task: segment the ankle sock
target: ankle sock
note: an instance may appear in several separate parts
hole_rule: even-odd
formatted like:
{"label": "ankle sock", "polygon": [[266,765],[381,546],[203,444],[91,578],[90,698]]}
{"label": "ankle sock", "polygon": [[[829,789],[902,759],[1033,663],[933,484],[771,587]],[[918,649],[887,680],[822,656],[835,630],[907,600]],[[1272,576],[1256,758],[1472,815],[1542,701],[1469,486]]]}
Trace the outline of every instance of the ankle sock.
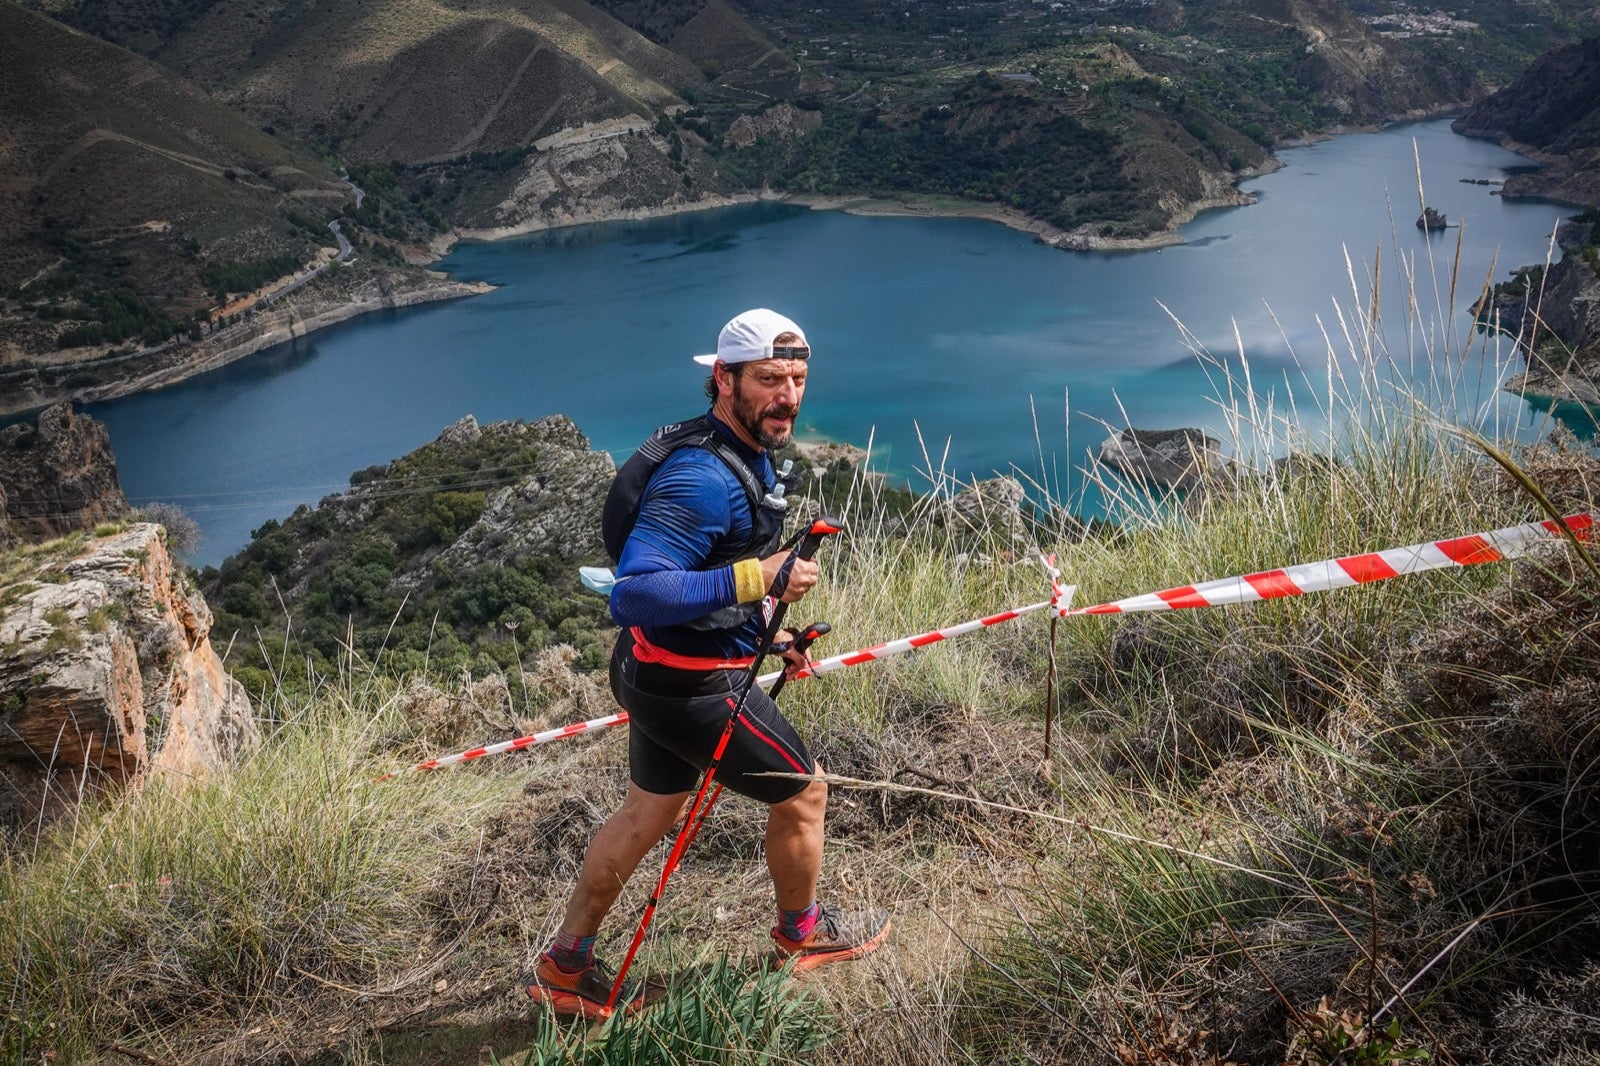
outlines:
{"label": "ankle sock", "polygon": [[797,910],[786,910],[779,907],[778,930],[785,938],[795,942],[802,941],[809,936],[816,924],[818,915],[818,905],[815,901],[807,907]]}
{"label": "ankle sock", "polygon": [[593,964],[595,943],[598,935],[574,936],[558,930],[547,954],[561,969],[569,973],[579,972]]}

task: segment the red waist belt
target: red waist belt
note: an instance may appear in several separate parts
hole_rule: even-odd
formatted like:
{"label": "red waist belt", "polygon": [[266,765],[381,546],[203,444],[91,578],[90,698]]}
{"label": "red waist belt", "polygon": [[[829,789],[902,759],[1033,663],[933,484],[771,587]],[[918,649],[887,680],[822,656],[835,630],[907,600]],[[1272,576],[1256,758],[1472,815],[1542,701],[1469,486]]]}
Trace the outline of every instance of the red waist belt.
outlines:
{"label": "red waist belt", "polygon": [[634,644],[633,654],[637,661],[676,669],[694,671],[736,670],[749,668],[754,661],[754,656],[733,659],[682,655],[659,647],[648,641],[639,627],[631,627],[630,631]]}

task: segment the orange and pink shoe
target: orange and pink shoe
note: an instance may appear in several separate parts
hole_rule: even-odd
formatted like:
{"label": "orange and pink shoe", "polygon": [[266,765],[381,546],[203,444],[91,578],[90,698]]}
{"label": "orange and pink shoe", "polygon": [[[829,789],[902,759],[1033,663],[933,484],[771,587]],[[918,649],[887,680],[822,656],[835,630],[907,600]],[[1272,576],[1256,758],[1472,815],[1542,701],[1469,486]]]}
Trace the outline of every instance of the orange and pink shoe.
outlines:
{"label": "orange and pink shoe", "polygon": [[816,923],[808,936],[798,941],[789,938],[774,927],[772,934],[778,962],[791,964],[794,972],[803,972],[829,963],[862,957],[877,949],[888,936],[891,926],[887,911],[881,910],[843,912],[824,905],[819,905]]}
{"label": "orange and pink shoe", "polygon": [[555,1014],[563,1016],[580,1016],[592,1020],[603,1020],[617,1013],[632,1013],[645,1006],[646,998],[632,982],[625,982],[615,1004],[609,1009],[605,1006],[611,995],[614,979],[605,965],[595,959],[588,967],[575,972],[565,970],[546,952],[541,954],[535,973],[525,990],[531,998],[543,1001]]}

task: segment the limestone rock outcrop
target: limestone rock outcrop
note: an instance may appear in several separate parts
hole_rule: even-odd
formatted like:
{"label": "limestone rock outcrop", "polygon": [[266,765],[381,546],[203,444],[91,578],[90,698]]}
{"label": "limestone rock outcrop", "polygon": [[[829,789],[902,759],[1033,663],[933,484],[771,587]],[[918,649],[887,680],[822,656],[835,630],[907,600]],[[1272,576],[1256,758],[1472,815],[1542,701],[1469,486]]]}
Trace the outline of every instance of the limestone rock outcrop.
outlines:
{"label": "limestone rock outcrop", "polygon": [[48,819],[76,801],[79,794],[134,784],[149,774],[205,775],[249,748],[256,739],[255,723],[242,686],[226,674],[210,642],[211,613],[203,598],[175,570],[160,526],[140,522],[112,535],[91,539],[71,538],[8,558],[7,583],[0,591],[0,827],[7,832]]}
{"label": "limestone rock outcrop", "polygon": [[678,133],[663,134],[634,116],[565,130],[534,143],[535,151],[484,191],[483,198],[494,201],[480,208],[463,208],[457,233],[460,237],[494,239],[551,228],[619,218],[643,218],[730,203],[723,191],[727,183],[699,153],[685,151]]}
{"label": "limestone rock outcrop", "polygon": [[1222,472],[1226,462],[1219,449],[1219,442],[1195,428],[1167,430],[1143,430],[1130,427],[1104,441],[1098,450],[1098,461],[1128,479],[1147,487],[1188,489],[1199,485],[1211,475]]}
{"label": "limestone rock outcrop", "polygon": [[1027,497],[1023,485],[1016,477],[1002,476],[975,482],[951,500],[948,518],[955,527],[976,531],[987,530],[1000,535],[1015,546],[1024,539],[1023,505]]}
{"label": "limestone rock outcrop", "polygon": [[1526,371],[1511,376],[1503,386],[1507,391],[1600,406],[1600,277],[1590,263],[1600,242],[1600,225],[1589,221],[1569,221],[1557,233],[1565,255],[1546,269],[1535,268],[1531,273],[1537,283],[1497,285],[1488,307],[1477,305],[1473,310],[1516,339],[1528,360]]}
{"label": "limestone rock outcrop", "polygon": [[[524,425],[495,424],[496,432],[515,432],[540,446],[539,460],[516,482],[490,494],[481,517],[431,563],[430,572],[474,565],[487,559],[544,556],[567,561],[596,558],[603,553],[597,517],[616,468],[609,454],[589,450],[588,441],[570,420],[557,415]],[[465,418],[444,430],[440,442],[464,431]]]}
{"label": "limestone rock outcrop", "polygon": [[732,122],[724,139],[725,145],[742,148],[751,146],[762,138],[780,141],[791,141],[801,139],[819,127],[822,121],[822,112],[798,109],[785,101],[754,115],[741,115]]}
{"label": "limestone rock outcrop", "polygon": [[26,541],[39,541],[82,530],[127,514],[130,508],[122,490],[106,426],[87,415],[76,414],[69,403],[59,403],[44,410],[34,423],[18,423],[0,430],[0,486],[4,486],[3,502],[12,535]]}

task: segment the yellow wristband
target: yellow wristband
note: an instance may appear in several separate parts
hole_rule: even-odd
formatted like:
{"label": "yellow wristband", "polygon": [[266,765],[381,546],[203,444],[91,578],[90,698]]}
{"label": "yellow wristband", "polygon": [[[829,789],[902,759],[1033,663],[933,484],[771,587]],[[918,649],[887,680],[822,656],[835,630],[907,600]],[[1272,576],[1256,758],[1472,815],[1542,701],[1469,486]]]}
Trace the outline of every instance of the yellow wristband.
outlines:
{"label": "yellow wristband", "polygon": [[766,591],[766,584],[763,578],[760,559],[750,558],[737,561],[732,565],[736,587],[737,602],[742,603],[756,602],[762,599]]}

